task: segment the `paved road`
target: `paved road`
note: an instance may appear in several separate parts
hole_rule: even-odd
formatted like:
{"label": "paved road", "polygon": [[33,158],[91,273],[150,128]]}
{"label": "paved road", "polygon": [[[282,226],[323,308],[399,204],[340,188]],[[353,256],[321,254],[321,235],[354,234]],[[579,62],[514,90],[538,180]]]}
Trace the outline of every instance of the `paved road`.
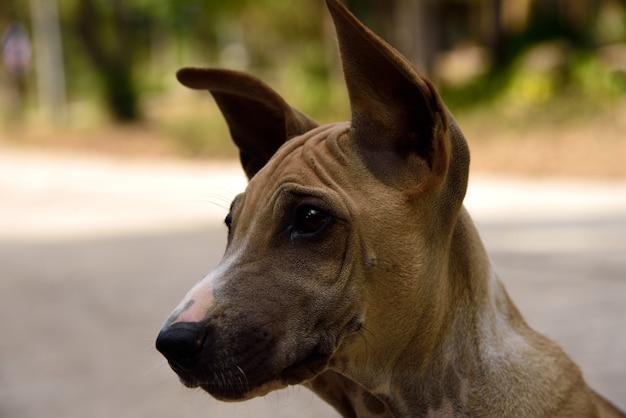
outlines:
{"label": "paved road", "polygon": [[[237,168],[230,164],[209,165],[167,162],[142,162],[70,155],[49,155],[0,149],[0,406],[0,417],[14,418],[183,417],[332,417],[337,416],[306,389],[294,388],[246,403],[219,404],[203,394],[183,388],[152,345],[162,321],[192,284],[219,260],[223,248],[225,231],[220,222],[228,202],[245,184]],[[494,261],[514,300],[533,326],[558,341],[580,365],[592,385],[626,410],[626,184],[553,182],[473,177],[466,203],[477,220]]]}

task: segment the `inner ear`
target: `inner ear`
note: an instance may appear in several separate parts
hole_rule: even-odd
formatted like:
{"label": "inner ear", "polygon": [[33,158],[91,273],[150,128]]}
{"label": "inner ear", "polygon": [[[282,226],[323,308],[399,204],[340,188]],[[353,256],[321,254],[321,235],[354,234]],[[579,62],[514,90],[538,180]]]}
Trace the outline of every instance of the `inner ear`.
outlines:
{"label": "inner ear", "polygon": [[269,86],[257,78],[241,72],[219,69],[184,68],[178,71],[177,78],[183,85],[195,89],[206,89],[213,95],[227,123],[233,141],[239,149],[241,164],[248,178],[252,178],[287,140],[304,133],[318,126],[311,118],[288,105],[284,99]]}

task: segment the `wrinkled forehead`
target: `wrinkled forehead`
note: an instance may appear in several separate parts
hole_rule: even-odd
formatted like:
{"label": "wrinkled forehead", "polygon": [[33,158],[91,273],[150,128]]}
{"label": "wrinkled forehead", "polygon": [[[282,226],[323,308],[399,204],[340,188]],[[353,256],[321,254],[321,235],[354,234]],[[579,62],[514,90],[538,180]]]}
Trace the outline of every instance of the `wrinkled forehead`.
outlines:
{"label": "wrinkled forehead", "polygon": [[321,126],[297,137],[291,139],[285,143],[259,172],[252,178],[246,191],[248,198],[254,198],[255,194],[277,187],[281,184],[289,183],[298,184],[308,187],[329,187],[341,184],[346,176],[345,172],[346,168],[354,159],[349,139],[350,124],[345,122]]}
{"label": "wrinkled forehead", "polygon": [[297,137],[292,138],[283,145],[268,162],[250,181],[244,193],[239,197],[237,206],[256,213],[269,209],[273,211],[280,207],[284,198],[291,199],[297,196],[298,199],[317,198],[344,214],[351,213],[355,197],[350,192],[356,187],[363,188],[358,183],[363,182],[363,175],[358,173],[359,160],[354,149],[351,145],[351,137],[350,124],[346,122],[322,126]]}

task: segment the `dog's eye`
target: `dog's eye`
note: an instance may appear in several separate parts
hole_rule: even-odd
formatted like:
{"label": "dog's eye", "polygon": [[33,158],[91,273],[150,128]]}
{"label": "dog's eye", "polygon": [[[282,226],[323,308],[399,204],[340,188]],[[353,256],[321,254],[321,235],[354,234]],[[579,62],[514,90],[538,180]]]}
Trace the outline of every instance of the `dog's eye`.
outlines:
{"label": "dog's eye", "polygon": [[305,205],[298,208],[296,212],[295,221],[293,227],[293,231],[299,234],[305,235],[308,234],[312,234],[322,229],[329,221],[331,217],[328,213],[314,206],[309,205]]}
{"label": "dog's eye", "polygon": [[232,226],[232,214],[230,213],[225,217],[224,222],[224,223],[227,227],[229,232]]}

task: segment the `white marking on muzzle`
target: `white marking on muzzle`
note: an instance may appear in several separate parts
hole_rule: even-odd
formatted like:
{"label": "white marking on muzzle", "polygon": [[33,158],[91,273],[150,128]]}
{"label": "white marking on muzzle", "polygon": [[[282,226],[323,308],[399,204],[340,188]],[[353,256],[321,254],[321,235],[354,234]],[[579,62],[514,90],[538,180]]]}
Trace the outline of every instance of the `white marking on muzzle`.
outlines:
{"label": "white marking on muzzle", "polygon": [[214,292],[215,283],[232,264],[233,256],[223,259],[217,267],[209,273],[195,285],[194,285],[175,309],[167,322],[170,325],[180,322],[199,322],[206,318],[209,311],[215,303]]}

